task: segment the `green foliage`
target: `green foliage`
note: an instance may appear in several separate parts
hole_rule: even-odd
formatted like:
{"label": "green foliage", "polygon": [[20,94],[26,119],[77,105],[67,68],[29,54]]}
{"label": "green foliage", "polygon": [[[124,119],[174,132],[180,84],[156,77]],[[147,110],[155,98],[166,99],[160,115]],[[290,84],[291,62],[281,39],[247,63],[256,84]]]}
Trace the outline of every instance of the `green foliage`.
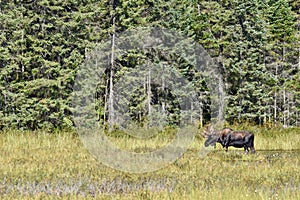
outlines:
{"label": "green foliage", "polygon": [[[1,108],[1,127],[24,129],[42,129],[53,130],[59,128],[68,128],[72,127],[71,118],[70,99],[76,71],[83,61],[86,48],[94,46],[92,42],[99,41],[104,32],[98,32],[105,23],[105,19],[101,22],[98,16],[100,3],[90,1],[83,3],[77,3],[77,1],[70,1],[63,3],[59,1],[35,1],[25,4],[16,2],[2,3],[0,15],[2,20],[1,27],[1,71],[0,75],[1,85],[1,98],[0,102]],[[97,21],[97,26],[90,26]]]}
{"label": "green foliage", "polygon": [[[219,67],[225,84],[228,96],[226,119],[232,123],[238,121],[251,121],[259,124],[280,123],[286,126],[300,126],[299,58],[299,1],[286,0],[250,1],[243,0],[209,1],[179,0],[139,1],[128,0],[112,1],[77,1],[73,0],[63,1],[40,0],[27,2],[13,1],[0,1],[0,128],[31,129],[45,129],[49,130],[73,128],[71,103],[74,81],[79,68],[91,50],[103,41],[111,40],[112,35],[141,26],[151,26],[162,27],[179,32],[193,39],[204,47]],[[209,91],[203,74],[193,74],[193,66],[186,62],[191,55],[180,58],[175,55],[167,55],[157,52],[140,52],[136,51],[117,59],[115,65],[115,74],[113,82],[115,84],[123,74],[143,64],[147,57],[156,60],[176,63],[176,67],[190,80],[194,78],[193,82],[199,95],[199,101],[202,106],[199,112],[201,124],[211,120],[210,111],[213,106],[211,100],[213,91]],[[126,91],[132,99],[129,116],[141,121],[147,114],[144,105],[147,98],[147,91],[137,87],[136,92]],[[109,89],[107,83],[110,74],[107,69],[96,95],[99,100],[97,111],[103,124],[108,120],[107,100]],[[171,108],[173,121],[178,119],[179,113],[173,101]],[[153,91],[160,91],[154,87]]]}

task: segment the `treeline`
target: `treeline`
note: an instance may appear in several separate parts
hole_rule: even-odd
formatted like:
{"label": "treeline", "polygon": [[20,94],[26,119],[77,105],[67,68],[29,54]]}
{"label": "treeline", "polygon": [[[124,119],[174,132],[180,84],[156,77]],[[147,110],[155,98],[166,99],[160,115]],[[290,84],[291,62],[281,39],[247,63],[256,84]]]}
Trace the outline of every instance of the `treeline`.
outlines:
{"label": "treeline", "polygon": [[[248,121],[260,124],[281,124],[287,126],[300,126],[300,46],[299,42],[300,30],[300,0],[227,0],[215,1],[173,0],[169,1],[155,0],[142,1],[138,0],[87,0],[83,1],[71,0],[62,1],[56,0],[18,1],[0,1],[0,129],[6,128],[29,129],[58,129],[71,128],[73,124],[71,103],[73,87],[77,72],[87,55],[96,45],[102,41],[112,40],[114,35],[136,27],[164,27],[168,29],[178,31],[193,39],[204,47],[220,68],[225,86],[227,97],[226,120],[231,123]],[[110,120],[109,106],[107,100],[114,80],[109,84],[106,80],[97,94],[101,101],[99,110],[99,122],[104,123]],[[126,58],[118,59],[115,64],[119,70],[128,67],[134,67],[137,56],[132,56],[130,61]],[[204,105],[199,119],[204,123],[210,120],[209,109],[209,101],[205,98],[199,99]],[[136,120],[140,120],[143,116],[134,109],[142,107],[138,102],[132,102],[132,110],[131,117]],[[112,67],[108,65],[106,79],[109,80]],[[204,85],[199,85],[200,94],[206,94]],[[175,110],[172,117],[176,118]]]}

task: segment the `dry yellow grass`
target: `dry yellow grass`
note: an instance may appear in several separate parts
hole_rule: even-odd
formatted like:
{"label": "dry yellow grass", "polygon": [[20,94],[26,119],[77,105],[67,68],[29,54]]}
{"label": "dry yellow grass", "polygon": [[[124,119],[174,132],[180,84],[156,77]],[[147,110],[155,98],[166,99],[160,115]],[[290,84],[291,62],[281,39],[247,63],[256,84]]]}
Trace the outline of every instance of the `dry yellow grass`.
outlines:
{"label": "dry yellow grass", "polygon": [[[77,135],[73,133],[64,132],[53,134],[49,134],[42,132],[24,132],[14,131],[2,132],[0,136],[2,143],[0,147],[0,199],[55,199],[59,197],[69,199],[77,198],[122,199],[241,199],[300,199],[300,165],[299,161],[300,153],[300,129],[267,129],[248,126],[244,127],[256,133],[255,144],[257,153],[253,155],[244,155],[242,150],[232,148],[226,153],[219,145],[205,157],[199,158],[199,151],[203,145],[203,139],[197,136],[190,148],[181,158],[167,167],[151,173],[135,174],[121,172],[102,165],[85,149]],[[139,152],[157,148],[168,141],[164,135],[155,137],[145,143],[139,140],[128,137],[110,138],[114,143],[122,148]]]}

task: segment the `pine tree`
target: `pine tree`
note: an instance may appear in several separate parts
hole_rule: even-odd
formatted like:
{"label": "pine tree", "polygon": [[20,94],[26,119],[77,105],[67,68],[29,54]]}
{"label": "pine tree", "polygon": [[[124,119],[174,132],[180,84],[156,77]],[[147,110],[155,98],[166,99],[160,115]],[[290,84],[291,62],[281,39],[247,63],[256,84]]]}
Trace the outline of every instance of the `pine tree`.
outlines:
{"label": "pine tree", "polygon": [[293,76],[297,70],[297,56],[294,54],[297,52],[296,43],[296,38],[295,19],[289,5],[285,0],[274,1],[270,0],[272,1],[268,1],[267,17],[268,23],[268,29],[270,32],[268,39],[268,50],[266,58],[267,62],[267,66],[272,74],[274,78],[274,86],[272,87],[273,103],[273,109],[274,123],[279,122],[288,127],[289,122],[290,110],[290,103],[293,97],[292,96],[286,85],[290,80]]}
{"label": "pine tree", "polygon": [[3,126],[14,128],[45,129],[52,130],[56,128],[68,127],[72,126],[70,105],[71,99],[72,86],[74,82],[76,71],[83,61],[85,55],[86,49],[93,46],[90,41],[100,40],[103,35],[93,23],[102,24],[97,20],[102,18],[98,14],[104,10],[104,5],[91,1],[84,3],[79,3],[75,1],[64,2],[43,0],[26,3],[11,2],[2,4],[1,17],[3,18],[2,29],[5,34],[2,35],[1,43],[2,51],[7,52],[1,60],[3,64],[3,68],[1,68],[1,87],[5,88],[2,94],[5,100],[0,103],[5,108],[2,112],[3,120]]}
{"label": "pine tree", "polygon": [[262,1],[233,1],[234,19],[227,29],[230,29],[230,46],[231,51],[226,55],[229,55],[226,69],[228,73],[227,81],[231,84],[229,87],[229,95],[231,96],[229,100],[228,117],[228,121],[239,121],[252,120],[258,123],[262,122],[266,111],[266,107],[265,103],[268,90],[268,82],[270,79],[264,65],[264,47],[266,42],[265,33],[265,23],[263,15],[264,5]]}

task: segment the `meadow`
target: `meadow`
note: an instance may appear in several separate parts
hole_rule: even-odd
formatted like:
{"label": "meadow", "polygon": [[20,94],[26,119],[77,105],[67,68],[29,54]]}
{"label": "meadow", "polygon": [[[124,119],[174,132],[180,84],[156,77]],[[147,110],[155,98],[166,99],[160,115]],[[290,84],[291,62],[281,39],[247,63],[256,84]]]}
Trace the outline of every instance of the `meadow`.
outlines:
{"label": "meadow", "polygon": [[[256,153],[245,155],[242,149],[229,148],[229,152],[225,152],[219,144],[205,156],[201,156],[199,152],[203,148],[204,139],[197,135],[187,152],[175,162],[164,168],[157,171],[137,174],[123,172],[115,170],[100,163],[85,149],[78,135],[74,132],[65,132],[49,133],[41,131],[1,131],[0,136],[0,199],[91,199],[95,198],[100,199],[300,199],[300,128],[266,128],[254,126],[244,126],[240,125],[232,128],[237,129],[246,129],[254,132]],[[142,152],[156,148],[169,142],[172,137],[166,137],[167,134],[158,135],[146,142],[132,137],[111,135],[110,139],[121,148],[137,152]]]}

